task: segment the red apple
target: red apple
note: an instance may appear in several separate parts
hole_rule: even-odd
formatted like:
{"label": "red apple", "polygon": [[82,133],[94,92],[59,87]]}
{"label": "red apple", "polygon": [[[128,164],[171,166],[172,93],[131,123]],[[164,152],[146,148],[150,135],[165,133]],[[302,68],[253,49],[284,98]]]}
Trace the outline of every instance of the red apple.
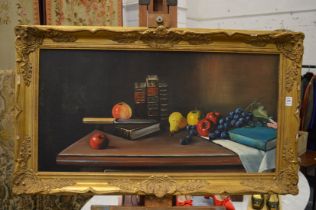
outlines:
{"label": "red apple", "polygon": [[206,119],[203,119],[199,121],[196,128],[199,135],[202,136],[208,137],[209,132],[211,128],[211,123],[210,121]]}
{"label": "red apple", "polygon": [[105,135],[105,134],[97,132],[98,133],[93,134],[90,138],[89,140],[89,144],[92,149],[103,149],[107,147],[109,142],[108,138]]}
{"label": "red apple", "polygon": [[220,114],[219,112],[214,112],[214,114],[219,120]]}
{"label": "red apple", "polygon": [[206,119],[215,124],[217,124],[218,120],[220,115],[219,112],[210,112],[205,116],[205,120]]}
{"label": "red apple", "polygon": [[116,119],[130,119],[132,115],[132,111],[131,107],[126,103],[124,102],[120,102],[116,104],[115,104],[112,109],[112,116]]}

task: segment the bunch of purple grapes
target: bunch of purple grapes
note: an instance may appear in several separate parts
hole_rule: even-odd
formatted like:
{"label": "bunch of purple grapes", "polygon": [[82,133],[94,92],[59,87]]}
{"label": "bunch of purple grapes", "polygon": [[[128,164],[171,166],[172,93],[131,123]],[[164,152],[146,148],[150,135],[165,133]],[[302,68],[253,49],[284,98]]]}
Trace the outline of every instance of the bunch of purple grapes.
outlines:
{"label": "bunch of purple grapes", "polygon": [[257,125],[255,121],[254,120],[253,114],[250,112],[245,111],[241,108],[237,108],[233,111],[229,113],[226,117],[221,117],[218,121],[214,128],[209,134],[209,140],[213,140],[217,138],[225,139],[229,139],[229,136],[228,131],[235,128],[238,128],[246,126],[250,126],[252,127]]}
{"label": "bunch of purple grapes", "polygon": [[180,138],[180,144],[183,145],[187,145],[191,143],[193,136],[197,136],[198,134],[197,129],[196,131],[196,126],[192,125],[187,125],[186,128],[187,133],[188,131],[188,135],[183,138]]}

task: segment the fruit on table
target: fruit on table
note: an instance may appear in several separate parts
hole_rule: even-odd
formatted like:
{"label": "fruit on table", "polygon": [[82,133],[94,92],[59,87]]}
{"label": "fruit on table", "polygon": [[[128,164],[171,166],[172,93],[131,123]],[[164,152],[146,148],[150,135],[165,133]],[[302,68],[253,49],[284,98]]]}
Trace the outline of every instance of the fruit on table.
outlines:
{"label": "fruit on table", "polygon": [[214,132],[210,132],[209,135],[209,140],[214,140],[216,138],[216,134]]}
{"label": "fruit on table", "polygon": [[203,119],[199,121],[196,127],[197,131],[200,136],[208,137],[209,132],[211,128],[211,123],[210,121],[206,119]]}
{"label": "fruit on table", "polygon": [[242,108],[238,107],[233,111],[229,112],[229,113],[226,117],[222,117],[218,119],[217,123],[209,134],[209,140],[213,140],[218,138],[225,139],[229,139],[229,135],[228,131],[232,129],[241,127],[246,126],[258,126],[260,122],[257,122],[253,121],[253,114],[242,109]]}
{"label": "fruit on table", "polygon": [[109,141],[107,137],[102,133],[98,132],[94,134],[90,137],[89,142],[89,144],[92,149],[103,149],[107,147],[109,143]]}
{"label": "fruit on table", "polygon": [[198,133],[196,129],[197,126],[193,125],[187,125],[186,128],[186,130],[188,134],[186,137],[182,138],[180,138],[180,144],[183,145],[187,145],[191,143],[193,137],[198,135]]}
{"label": "fruit on table", "polygon": [[186,145],[190,144],[191,140],[192,142],[192,137],[191,136],[187,136],[183,138],[180,138],[180,144],[182,145]]}
{"label": "fruit on table", "polygon": [[217,124],[218,120],[219,120],[220,114],[219,112],[210,112],[206,114],[205,119],[206,119],[213,123],[213,124]]}
{"label": "fruit on table", "polygon": [[197,136],[198,134],[196,128],[196,126],[194,125],[187,125],[186,128],[187,131],[189,136],[194,137],[192,136]]}
{"label": "fruit on table", "polygon": [[183,117],[183,115],[179,112],[174,112],[169,115],[169,123],[170,127],[169,129],[171,133],[177,132],[178,131],[182,129],[187,125],[187,121],[185,117]]}
{"label": "fruit on table", "polygon": [[229,135],[227,131],[222,131],[220,134],[220,138],[225,139],[229,138]]}
{"label": "fruit on table", "polygon": [[187,115],[187,121],[188,125],[196,125],[198,122],[200,118],[201,114],[202,113],[198,110],[194,110],[190,111]]}
{"label": "fruit on table", "polygon": [[116,104],[115,104],[112,109],[112,114],[113,118],[118,119],[130,119],[132,115],[132,111],[131,107],[126,103],[124,102],[120,102]]}

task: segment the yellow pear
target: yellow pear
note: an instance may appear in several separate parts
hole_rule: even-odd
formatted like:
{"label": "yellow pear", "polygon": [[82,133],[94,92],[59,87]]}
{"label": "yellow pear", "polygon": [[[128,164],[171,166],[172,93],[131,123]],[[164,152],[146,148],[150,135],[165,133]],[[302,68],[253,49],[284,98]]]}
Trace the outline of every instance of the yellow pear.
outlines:
{"label": "yellow pear", "polygon": [[187,121],[188,125],[197,125],[200,119],[201,115],[201,111],[197,110],[194,110],[190,111],[187,115]]}
{"label": "yellow pear", "polygon": [[169,115],[169,121],[170,127],[169,129],[171,133],[177,132],[178,131],[182,129],[187,125],[187,121],[185,117],[179,112],[174,112]]}

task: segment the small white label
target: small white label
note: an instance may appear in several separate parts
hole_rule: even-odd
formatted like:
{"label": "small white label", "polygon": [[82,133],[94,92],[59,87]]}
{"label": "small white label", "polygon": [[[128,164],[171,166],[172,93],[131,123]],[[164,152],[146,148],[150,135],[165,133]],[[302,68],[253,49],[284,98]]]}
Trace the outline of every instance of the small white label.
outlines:
{"label": "small white label", "polygon": [[285,98],[285,105],[288,106],[292,106],[293,98],[288,96],[288,97]]}

